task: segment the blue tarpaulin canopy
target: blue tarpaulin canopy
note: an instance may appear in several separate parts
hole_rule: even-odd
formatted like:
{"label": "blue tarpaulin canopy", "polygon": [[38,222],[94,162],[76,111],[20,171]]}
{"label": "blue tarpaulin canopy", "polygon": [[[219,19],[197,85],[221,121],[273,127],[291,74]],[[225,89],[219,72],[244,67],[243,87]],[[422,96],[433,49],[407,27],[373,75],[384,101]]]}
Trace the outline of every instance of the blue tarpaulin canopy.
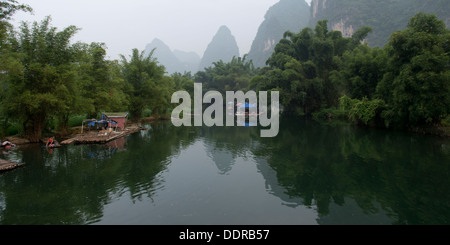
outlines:
{"label": "blue tarpaulin canopy", "polygon": [[119,124],[116,121],[108,119],[109,120],[101,120],[89,119],[85,119],[87,120],[83,120],[82,128],[81,133],[83,133],[83,125],[86,121],[89,128],[90,127],[95,127],[96,124],[101,127],[107,127],[105,126],[113,127]]}
{"label": "blue tarpaulin canopy", "polygon": [[246,104],[240,105],[240,108],[256,108],[256,105],[254,104],[244,103]]}

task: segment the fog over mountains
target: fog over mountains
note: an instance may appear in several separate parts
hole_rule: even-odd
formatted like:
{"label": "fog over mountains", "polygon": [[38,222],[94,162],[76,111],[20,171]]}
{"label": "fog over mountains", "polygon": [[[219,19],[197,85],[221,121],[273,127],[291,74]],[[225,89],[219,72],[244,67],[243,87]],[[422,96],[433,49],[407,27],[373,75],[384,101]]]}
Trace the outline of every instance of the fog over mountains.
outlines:
{"label": "fog over mountains", "polygon": [[289,30],[290,31],[296,33],[308,25],[310,17],[310,6],[303,0],[282,0],[270,8],[265,15],[265,19],[262,23],[259,28],[248,55],[248,59],[253,61],[254,67],[261,67],[265,66],[265,63],[272,53],[276,45],[280,40],[285,32]]}
{"label": "fog over mountains", "polygon": [[[307,4],[305,0],[281,0],[268,9],[253,41],[246,60],[252,60],[255,67],[263,67],[274,50],[277,43],[283,38],[283,34],[287,31],[296,33],[306,27],[314,28],[319,20],[328,19],[329,30],[337,30],[342,32],[343,36],[351,36],[360,26],[367,25],[372,27],[373,31],[366,40],[370,46],[383,46],[388,40],[391,33],[406,28],[406,24],[413,15],[420,11],[435,14],[449,25],[450,21],[450,6],[447,0],[433,0],[432,4],[425,0],[382,0],[378,1],[366,0],[312,0],[311,5]],[[212,38],[204,53],[201,57],[196,53],[170,49],[162,40],[155,39],[146,46],[145,53],[150,53],[152,49],[156,48],[153,57],[157,58],[160,64],[164,65],[169,74],[176,72],[184,73],[185,71],[193,74],[207,67],[212,66],[214,62],[220,61],[229,62],[235,56],[242,56],[246,54],[240,54],[238,46],[232,32],[226,25],[219,27],[217,33]]]}
{"label": "fog over mountains", "polygon": [[187,52],[179,50],[172,50],[161,40],[156,38],[145,47],[145,54],[148,55],[153,51],[153,57],[157,58],[158,62],[166,67],[167,74],[172,74],[176,72],[182,73],[186,71],[186,72],[190,72],[193,74],[198,71],[198,67],[201,59],[199,55],[194,52]]}
{"label": "fog over mountains", "polygon": [[212,39],[205,51],[202,58],[194,52],[187,52],[179,50],[172,50],[162,41],[156,38],[146,46],[145,51],[147,55],[154,49],[153,57],[157,58],[158,62],[166,67],[166,71],[170,74],[177,72],[181,73],[190,72],[193,74],[208,67],[213,65],[213,63],[221,60],[225,62],[231,61],[234,56],[239,57],[239,49],[235,38],[227,26],[221,26],[218,31]]}
{"label": "fog over mountains", "polygon": [[[186,52],[178,50],[171,50],[163,41],[156,38],[146,46],[145,51],[148,55],[154,49],[153,57],[157,58],[160,64],[164,65],[169,74],[176,72],[190,72],[193,74],[207,67],[212,66],[214,62],[220,61],[229,62],[232,58],[245,55],[239,53],[239,48],[231,30],[225,25],[219,27],[217,32],[208,45],[204,53],[201,57],[193,52]],[[265,20],[261,23],[248,55],[248,60],[252,59],[255,66],[260,67],[264,66],[266,61],[270,56],[273,51],[275,46],[282,37],[284,32],[288,30],[293,32],[297,32],[307,25],[310,18],[310,6],[303,0],[280,0],[278,3],[269,8],[265,16]]]}
{"label": "fog over mountains", "polygon": [[236,41],[229,28],[225,26],[221,26],[218,31],[209,44],[203,55],[202,59],[199,66],[199,70],[203,70],[203,69],[213,65],[213,63],[221,60],[225,62],[231,61],[234,56],[239,57],[239,49]]}

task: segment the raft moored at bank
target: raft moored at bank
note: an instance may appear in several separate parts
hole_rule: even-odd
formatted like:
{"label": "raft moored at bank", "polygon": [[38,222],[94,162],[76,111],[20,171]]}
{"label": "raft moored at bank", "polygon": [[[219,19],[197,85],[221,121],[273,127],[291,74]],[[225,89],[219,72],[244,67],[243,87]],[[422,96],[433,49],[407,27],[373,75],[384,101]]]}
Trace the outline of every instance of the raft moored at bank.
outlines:
{"label": "raft moored at bank", "polygon": [[25,164],[22,163],[19,163],[5,160],[1,159],[0,160],[0,172],[5,171],[11,170],[21,166]]}
{"label": "raft moored at bank", "polygon": [[74,136],[61,142],[61,145],[65,145],[74,143],[77,144],[101,144],[106,143],[125,136],[138,131],[141,130],[138,126],[127,126],[128,113],[102,113],[101,119],[87,119],[83,120],[80,134]]}
{"label": "raft moored at bank", "polygon": [[131,126],[123,129],[124,130],[116,131],[112,130],[112,127],[105,130],[85,132],[77,135],[69,139],[65,140],[61,142],[62,145],[73,144],[71,143],[78,144],[101,144],[106,143],[119,138],[124,137],[128,135],[139,131],[142,128],[135,126]]}

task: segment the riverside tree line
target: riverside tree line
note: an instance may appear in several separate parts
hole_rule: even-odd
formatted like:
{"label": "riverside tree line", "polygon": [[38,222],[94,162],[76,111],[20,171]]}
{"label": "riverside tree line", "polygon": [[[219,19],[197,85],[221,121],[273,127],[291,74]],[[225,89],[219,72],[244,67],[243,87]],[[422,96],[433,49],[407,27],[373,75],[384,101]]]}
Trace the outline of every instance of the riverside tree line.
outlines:
{"label": "riverside tree line", "polygon": [[75,115],[83,115],[87,118],[96,118],[99,113],[107,111],[128,111],[132,120],[139,120],[144,109],[151,108],[155,116],[162,115],[170,106],[170,97],[172,92],[176,90],[174,79],[165,75],[165,68],[158,64],[151,54],[146,56],[135,48],[129,57],[122,56],[120,61],[106,59],[106,46],[102,43],[70,43],[72,39],[79,29],[73,25],[59,31],[51,25],[51,18],[47,17],[40,22],[29,23],[23,22],[17,31],[8,22],[13,14],[17,11],[32,11],[29,6],[23,5],[14,0],[1,1],[0,78],[0,94],[1,98],[0,113],[0,125],[3,135],[12,123],[19,125],[21,134],[32,142],[38,142],[43,132],[53,127],[60,132],[66,132],[69,126],[69,119]]}
{"label": "riverside tree line", "polygon": [[349,38],[342,36],[341,32],[328,30],[326,20],[319,21],[314,29],[306,28],[298,33],[286,32],[264,68],[256,68],[244,57],[237,57],[229,62],[217,61],[212,66],[193,75],[176,73],[169,76],[155,58],[136,49],[128,56],[122,55],[120,60],[106,60],[106,45],[102,43],[70,43],[79,28],[72,25],[60,31],[51,26],[51,18],[47,17],[39,23],[23,23],[16,31],[8,22],[15,11],[32,11],[29,6],[19,4],[14,0],[1,1],[0,22],[0,132],[4,135],[12,124],[19,125],[19,132],[33,142],[38,142],[43,132],[53,128],[61,132],[68,131],[70,118],[81,115],[85,118],[95,118],[99,113],[107,111],[128,111],[132,120],[137,121],[149,110],[156,117],[168,115],[172,106],[170,99],[173,92],[183,90],[193,93],[194,82],[202,83],[204,88],[223,92],[230,90],[280,91],[280,102],[287,113],[319,117],[343,116],[358,123],[391,128],[405,128],[426,127],[447,122],[450,109],[450,32],[436,16],[420,13],[412,17],[406,29],[393,33],[384,48],[371,48],[363,41],[372,28],[365,26],[361,27]]}

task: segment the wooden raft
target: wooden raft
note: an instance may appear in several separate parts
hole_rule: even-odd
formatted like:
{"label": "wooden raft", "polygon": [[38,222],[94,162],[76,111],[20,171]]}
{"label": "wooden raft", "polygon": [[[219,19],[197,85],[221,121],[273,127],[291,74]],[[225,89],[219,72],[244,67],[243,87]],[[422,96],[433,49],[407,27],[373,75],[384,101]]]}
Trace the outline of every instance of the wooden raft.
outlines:
{"label": "wooden raft", "polygon": [[5,160],[1,159],[0,160],[0,171],[5,171],[14,169],[23,165],[23,163],[18,163]]}
{"label": "wooden raft", "polygon": [[75,143],[76,144],[101,144],[106,143],[125,136],[136,132],[140,130],[139,128],[135,127],[129,127],[131,128],[127,128],[123,131],[119,132],[107,132],[93,133],[81,135],[78,135],[72,138],[62,141],[61,144],[64,145]]}

